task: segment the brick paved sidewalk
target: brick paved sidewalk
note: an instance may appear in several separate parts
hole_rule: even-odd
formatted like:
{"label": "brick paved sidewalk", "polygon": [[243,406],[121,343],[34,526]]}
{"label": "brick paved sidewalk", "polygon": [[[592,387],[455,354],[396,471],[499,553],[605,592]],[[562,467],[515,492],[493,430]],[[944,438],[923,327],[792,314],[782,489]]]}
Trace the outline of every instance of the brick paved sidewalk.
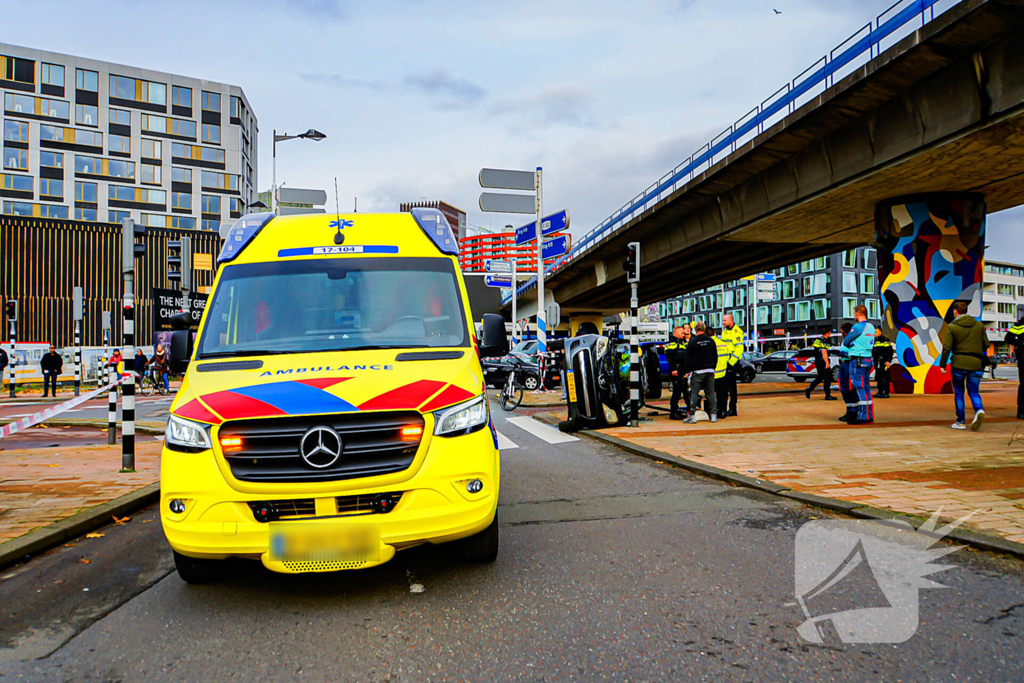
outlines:
{"label": "brick paved sidewalk", "polygon": [[136,444],[136,472],[132,474],[119,474],[121,462],[121,445],[83,446],[5,450],[0,453],[0,550],[4,542],[21,536],[35,529],[62,520],[88,508],[107,502],[156,482],[159,478],[159,458],[162,442],[155,441]]}
{"label": "brick paved sidewalk", "polygon": [[944,519],[978,511],[966,526],[1024,544],[1024,421],[1015,420],[1016,382],[984,384],[982,392],[988,418],[980,432],[958,432],[949,428],[955,419],[952,396],[899,396],[876,402],[876,425],[850,428],[836,420],[843,410],[842,402],[824,402],[820,393],[808,401],[801,395],[752,396],[739,400],[740,415],[714,424],[704,421],[692,426],[657,415],[637,429],[621,428],[605,430],[608,434],[663,452],[762,479],[796,490],[927,517],[941,506]]}

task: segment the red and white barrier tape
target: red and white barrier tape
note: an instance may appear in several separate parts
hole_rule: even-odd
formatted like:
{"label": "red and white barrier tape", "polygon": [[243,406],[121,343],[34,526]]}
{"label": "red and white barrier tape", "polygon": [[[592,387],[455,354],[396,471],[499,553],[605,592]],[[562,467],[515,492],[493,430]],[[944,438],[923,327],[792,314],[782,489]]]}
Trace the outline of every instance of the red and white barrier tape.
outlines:
{"label": "red and white barrier tape", "polygon": [[47,408],[40,412],[33,415],[0,427],[0,438],[7,437],[15,433],[32,427],[44,421],[97,397],[104,392],[108,391],[113,387],[122,383],[127,378],[123,375],[115,382],[106,385],[73,399]]}

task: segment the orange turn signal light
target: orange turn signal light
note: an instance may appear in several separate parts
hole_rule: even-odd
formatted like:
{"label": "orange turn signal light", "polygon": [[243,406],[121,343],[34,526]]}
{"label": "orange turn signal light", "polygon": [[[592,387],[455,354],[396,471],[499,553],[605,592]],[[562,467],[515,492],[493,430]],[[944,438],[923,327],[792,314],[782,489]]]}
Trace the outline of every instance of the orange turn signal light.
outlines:
{"label": "orange turn signal light", "polygon": [[242,449],[242,437],[220,437],[220,443],[224,451],[237,451]]}
{"label": "orange turn signal light", "polygon": [[408,426],[401,429],[401,436],[405,439],[409,439],[409,440],[421,437],[423,432],[423,426]]}

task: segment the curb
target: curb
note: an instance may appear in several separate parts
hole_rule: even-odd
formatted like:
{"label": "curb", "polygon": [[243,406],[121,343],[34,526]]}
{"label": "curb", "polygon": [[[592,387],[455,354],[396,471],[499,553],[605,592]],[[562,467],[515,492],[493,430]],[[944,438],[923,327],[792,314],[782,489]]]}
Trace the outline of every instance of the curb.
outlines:
{"label": "curb", "polygon": [[[859,518],[877,520],[898,519],[912,523],[916,529],[922,520],[892,510],[873,507],[795,490],[761,479],[750,477],[641,446],[616,437],[592,430],[580,430],[578,434],[612,445],[630,453],[656,461],[675,465],[694,473],[720,480],[732,484],[762,491],[817,507]],[[958,528],[949,533],[945,538],[982,550],[1007,554],[1024,559],[1024,543],[1019,543],[975,531]],[[533,417],[557,428],[559,420],[544,416]]]}
{"label": "curb", "polygon": [[155,482],[143,488],[75,514],[69,517],[0,544],[0,570],[25,561],[32,557],[108,523],[113,515],[124,515],[157,502],[160,494],[160,482]]}
{"label": "curb", "polygon": [[[47,426],[92,427],[105,430],[108,428],[107,420],[78,418],[58,418],[44,421]],[[159,435],[164,434],[166,428],[163,424],[150,421],[144,422],[136,421],[135,425],[136,433]],[[7,424],[12,421],[0,419],[0,426]],[[122,423],[118,422],[117,425],[119,432]]]}

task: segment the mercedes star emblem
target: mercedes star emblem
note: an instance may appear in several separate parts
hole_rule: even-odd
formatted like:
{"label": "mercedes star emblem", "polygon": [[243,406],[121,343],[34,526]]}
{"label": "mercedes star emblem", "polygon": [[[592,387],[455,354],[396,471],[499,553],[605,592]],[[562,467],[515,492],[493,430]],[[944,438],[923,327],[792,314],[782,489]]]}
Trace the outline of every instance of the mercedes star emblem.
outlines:
{"label": "mercedes star emblem", "polygon": [[337,461],[343,451],[343,443],[339,434],[329,426],[317,426],[309,429],[303,436],[300,442],[300,455],[307,464],[314,468],[321,469],[329,467]]}

